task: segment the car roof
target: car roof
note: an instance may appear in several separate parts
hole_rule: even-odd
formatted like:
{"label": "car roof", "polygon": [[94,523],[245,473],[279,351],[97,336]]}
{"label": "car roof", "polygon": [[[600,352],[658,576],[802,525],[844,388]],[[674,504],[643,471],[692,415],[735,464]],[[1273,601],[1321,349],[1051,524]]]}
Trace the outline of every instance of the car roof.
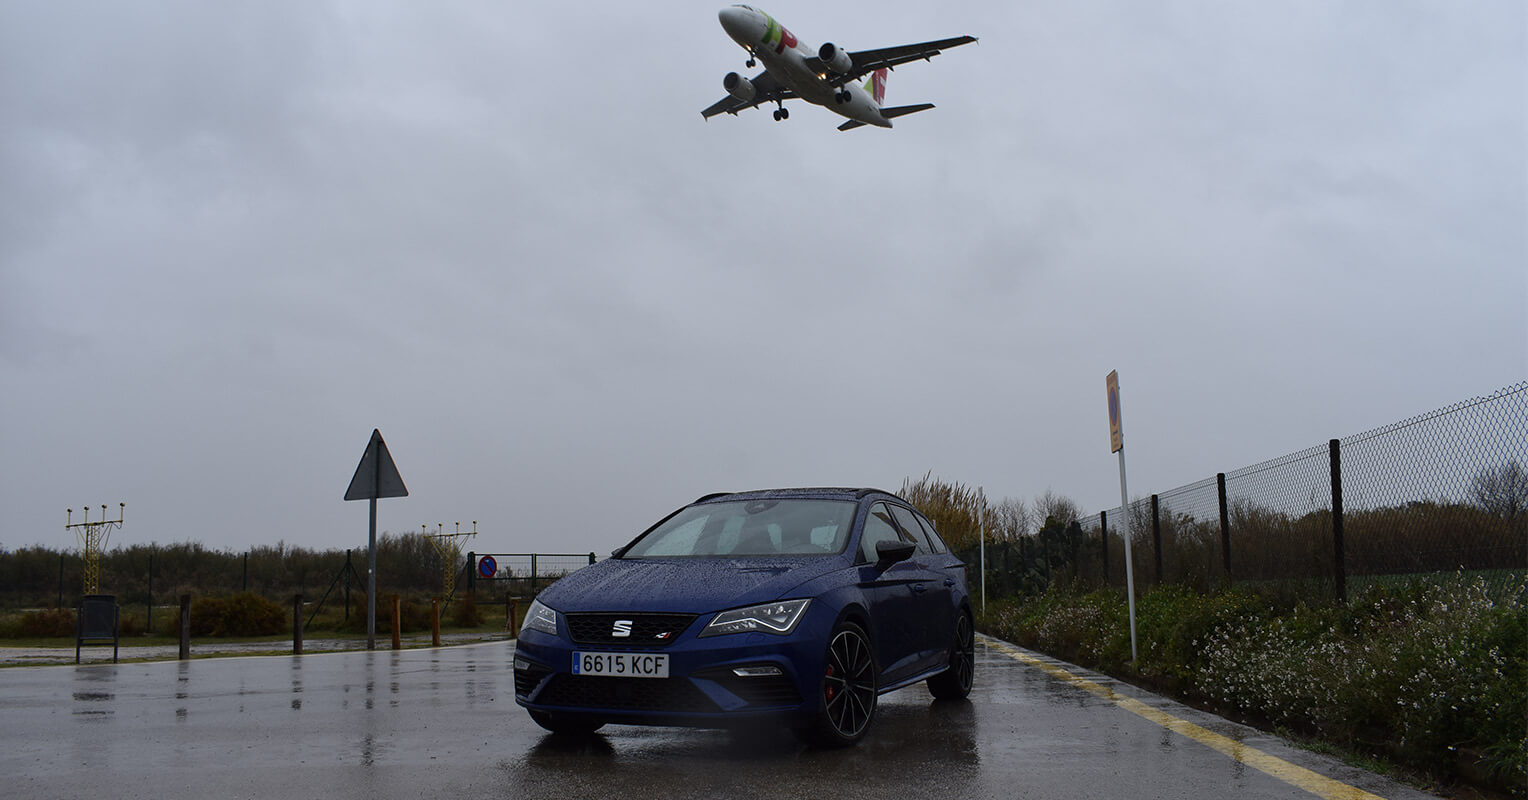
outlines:
{"label": "car roof", "polygon": [[818,499],[859,500],[872,495],[906,502],[892,492],[871,488],[820,487],[784,488],[716,493],[705,495],[696,500],[694,504],[713,502],[760,499]]}

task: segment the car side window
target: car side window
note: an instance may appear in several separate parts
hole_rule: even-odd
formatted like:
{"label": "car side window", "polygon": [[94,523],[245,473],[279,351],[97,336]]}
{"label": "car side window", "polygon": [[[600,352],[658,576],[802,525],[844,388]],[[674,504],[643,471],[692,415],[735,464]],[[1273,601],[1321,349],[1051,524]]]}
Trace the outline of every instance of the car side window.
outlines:
{"label": "car side window", "polygon": [[911,510],[900,506],[891,506],[895,520],[907,540],[914,542],[917,552],[921,555],[929,555],[933,552],[926,536],[921,526]]}
{"label": "car side window", "polygon": [[877,502],[871,508],[865,521],[860,543],[860,563],[875,563],[878,559],[875,546],[882,541],[898,542],[903,540],[885,503]]}
{"label": "car side window", "polygon": [[948,548],[936,530],[932,522],[920,513],[914,511],[915,515],[922,524],[934,552],[940,554],[948,553]]}

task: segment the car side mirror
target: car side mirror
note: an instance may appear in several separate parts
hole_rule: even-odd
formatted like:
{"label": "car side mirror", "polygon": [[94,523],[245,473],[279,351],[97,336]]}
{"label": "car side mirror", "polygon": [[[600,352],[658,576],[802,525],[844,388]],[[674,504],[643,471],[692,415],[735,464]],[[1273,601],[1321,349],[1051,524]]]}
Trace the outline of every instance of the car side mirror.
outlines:
{"label": "car side mirror", "polygon": [[878,569],[885,570],[894,564],[905,560],[911,557],[915,551],[915,545],[909,542],[897,541],[879,541],[875,547],[878,560],[876,565]]}

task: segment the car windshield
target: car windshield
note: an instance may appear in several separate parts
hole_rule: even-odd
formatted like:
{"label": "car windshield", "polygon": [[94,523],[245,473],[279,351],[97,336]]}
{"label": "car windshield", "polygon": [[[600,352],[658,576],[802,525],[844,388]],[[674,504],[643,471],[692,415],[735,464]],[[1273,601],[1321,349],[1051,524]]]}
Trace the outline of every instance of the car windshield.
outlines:
{"label": "car windshield", "polygon": [[800,556],[825,556],[844,552],[857,505],[853,501],[767,498],[761,499],[704,503],[687,507],[631,545],[622,558],[680,557],[711,558],[764,557],[785,555]]}

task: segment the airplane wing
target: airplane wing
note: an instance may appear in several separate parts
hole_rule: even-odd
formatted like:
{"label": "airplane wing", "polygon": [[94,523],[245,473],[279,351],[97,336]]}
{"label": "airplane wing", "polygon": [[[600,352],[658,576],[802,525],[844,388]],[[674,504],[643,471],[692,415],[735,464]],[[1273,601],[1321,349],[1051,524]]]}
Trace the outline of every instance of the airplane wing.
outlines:
{"label": "airplane wing", "polygon": [[[978,41],[974,36],[963,36],[915,44],[853,52],[849,53],[853,66],[849,72],[836,75],[833,82],[836,85],[858,80],[880,68],[892,68],[915,60],[927,60],[947,49]],[[807,60],[814,69],[825,70],[826,66],[815,56]]]}
{"label": "airplane wing", "polygon": [[755,89],[754,99],[747,101],[739,100],[729,94],[701,112],[703,117],[708,119],[713,116],[723,113],[736,114],[740,111],[755,107],[763,103],[781,101],[798,97],[793,91],[783,86],[769,73],[765,71],[750,79]]}

